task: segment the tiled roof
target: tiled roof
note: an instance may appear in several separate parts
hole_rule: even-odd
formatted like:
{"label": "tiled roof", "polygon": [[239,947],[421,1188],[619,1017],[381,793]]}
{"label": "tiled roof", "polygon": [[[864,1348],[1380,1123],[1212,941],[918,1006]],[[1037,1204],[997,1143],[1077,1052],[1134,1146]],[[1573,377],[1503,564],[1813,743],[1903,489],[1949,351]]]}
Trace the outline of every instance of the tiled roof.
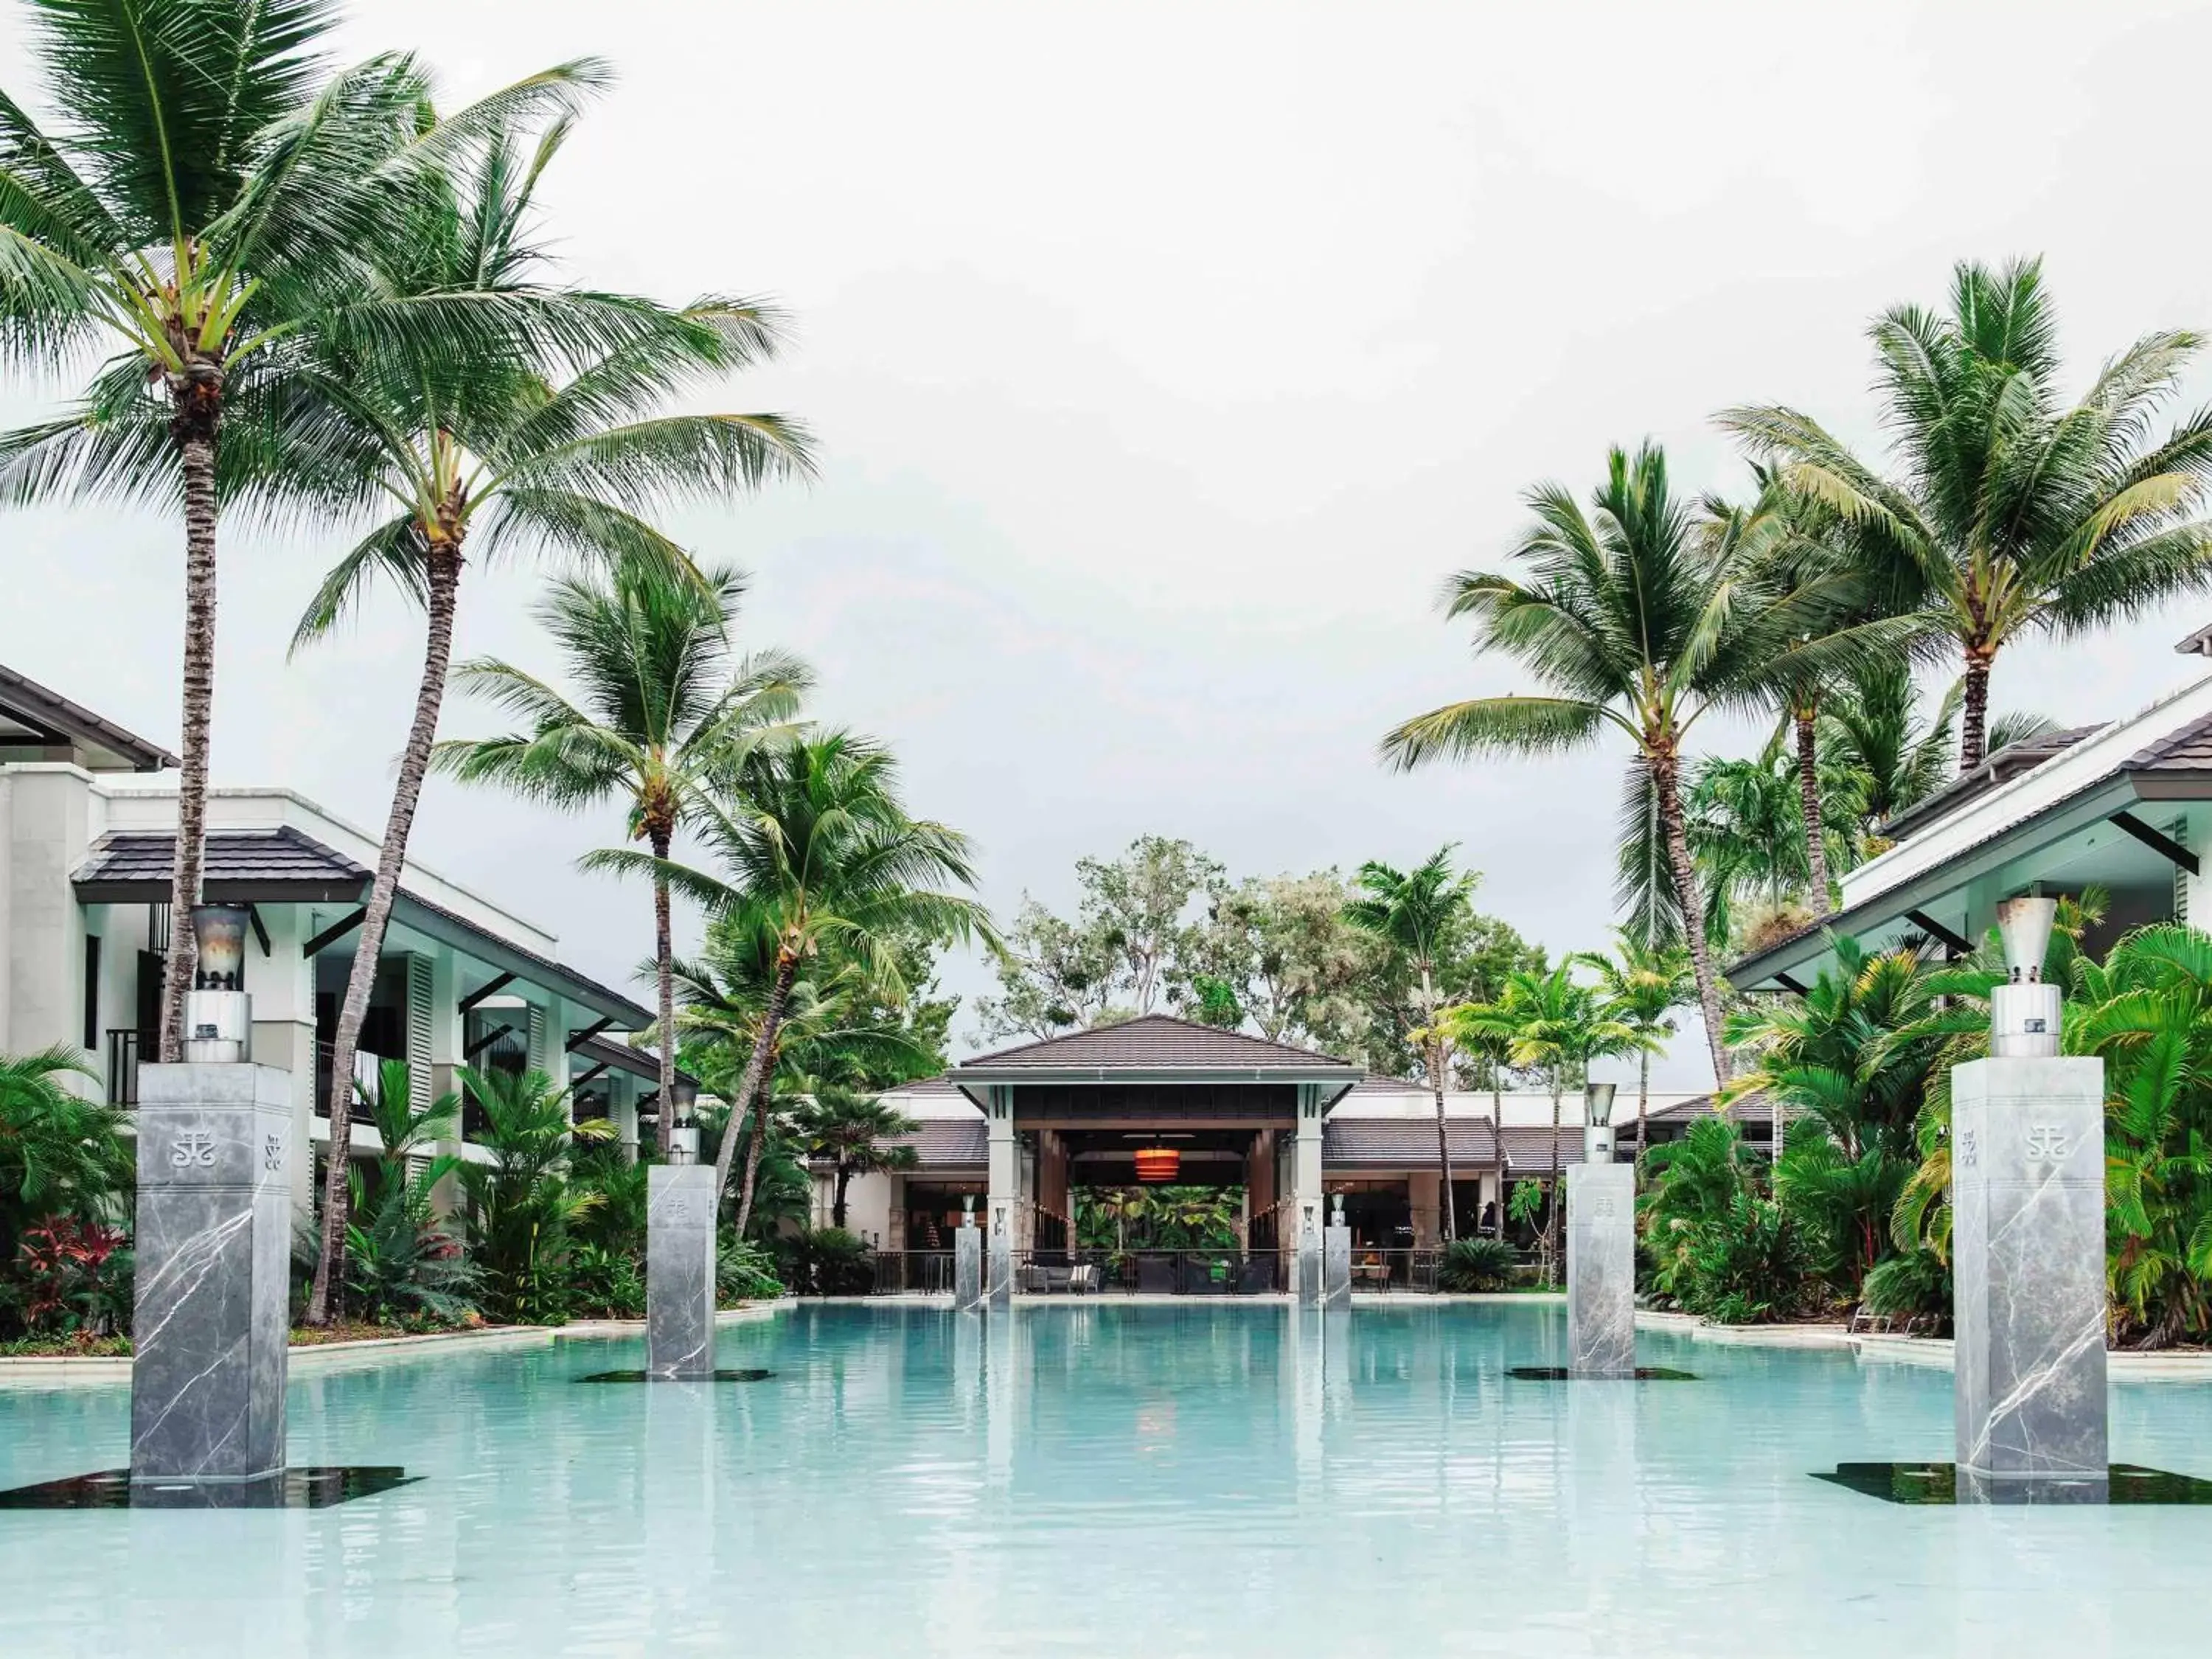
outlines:
{"label": "tiled roof", "polygon": [[[1438,1156],[1435,1121],[1407,1118],[1332,1118],[1324,1124],[1322,1158],[1324,1169],[1378,1168],[1398,1169],[1433,1167]],[[1497,1161],[1497,1144],[1489,1119],[1448,1119],[1448,1143],[1454,1164],[1487,1165]]]}
{"label": "tiled roof", "polygon": [[[265,830],[216,830],[206,836],[203,880],[210,899],[240,896],[223,889],[298,887],[315,890],[302,897],[358,897],[369,870],[289,825]],[[111,888],[125,884],[167,886],[172,878],[174,839],[170,834],[125,833],[106,835],[93,845],[72,880],[78,888]]]}
{"label": "tiled roof", "polygon": [[955,1068],[1103,1068],[1137,1071],[1180,1070],[1255,1070],[1310,1071],[1318,1066],[1340,1068],[1349,1079],[1358,1068],[1329,1055],[1163,1014],[1152,1014],[1114,1025],[1095,1028],[974,1057]]}
{"label": "tiled roof", "polygon": [[[1516,1176],[1525,1176],[1548,1173],[1552,1162],[1553,1131],[1547,1127],[1507,1125],[1502,1133],[1508,1167]],[[1583,1162],[1583,1134],[1580,1125],[1563,1124],[1558,1134],[1559,1162],[1561,1168]]]}
{"label": "tiled roof", "polygon": [[2126,763],[2126,770],[2198,770],[2212,769],[2212,716],[2208,716],[2136,752]]}
{"label": "tiled roof", "polygon": [[2075,744],[2106,728],[2102,725],[2093,725],[2045,733],[2012,744],[1987,757],[1978,766],[1900,811],[1881,827],[1881,833],[1893,841],[1905,839],[2001,783],[2037,768]]}
{"label": "tiled roof", "polygon": [[135,771],[156,771],[180,765],[177,757],[11,670],[0,665],[0,714],[25,727],[34,739],[53,735],[69,738],[81,750],[100,750],[114,756]]}
{"label": "tiled roof", "polygon": [[973,1119],[922,1119],[915,1133],[888,1139],[884,1145],[910,1145],[915,1148],[919,1169],[983,1167],[988,1164],[988,1128],[980,1114]]}

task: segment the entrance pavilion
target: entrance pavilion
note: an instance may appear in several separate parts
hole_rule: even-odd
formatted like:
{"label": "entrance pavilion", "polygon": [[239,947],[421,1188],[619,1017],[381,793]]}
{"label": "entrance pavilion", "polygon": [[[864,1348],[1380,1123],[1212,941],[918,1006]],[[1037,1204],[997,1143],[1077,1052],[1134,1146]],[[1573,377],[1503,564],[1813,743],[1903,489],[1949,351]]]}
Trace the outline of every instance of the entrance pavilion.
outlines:
{"label": "entrance pavilion", "polygon": [[987,1225],[1017,1253],[1064,1250],[1073,1243],[1074,1188],[1135,1185],[1139,1151],[1174,1153],[1177,1182],[1243,1188],[1243,1243],[1249,1252],[1280,1255],[1305,1230],[1322,1225],[1322,1139],[1325,1118],[1361,1079],[1361,1068],[1325,1054],[1159,1014],[981,1055],[952,1069],[946,1080],[984,1113]]}

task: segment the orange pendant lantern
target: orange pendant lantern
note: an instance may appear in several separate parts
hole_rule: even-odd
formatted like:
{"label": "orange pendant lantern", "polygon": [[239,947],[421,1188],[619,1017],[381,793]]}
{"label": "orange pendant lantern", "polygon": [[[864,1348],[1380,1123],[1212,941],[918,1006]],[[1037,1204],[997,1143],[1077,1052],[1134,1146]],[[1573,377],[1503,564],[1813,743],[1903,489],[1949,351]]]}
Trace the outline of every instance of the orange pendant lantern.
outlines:
{"label": "orange pendant lantern", "polygon": [[1171,1183],[1176,1180],[1180,1168],[1180,1152],[1175,1148],[1156,1147],[1139,1148],[1134,1154],[1135,1170],[1139,1182],[1147,1183]]}

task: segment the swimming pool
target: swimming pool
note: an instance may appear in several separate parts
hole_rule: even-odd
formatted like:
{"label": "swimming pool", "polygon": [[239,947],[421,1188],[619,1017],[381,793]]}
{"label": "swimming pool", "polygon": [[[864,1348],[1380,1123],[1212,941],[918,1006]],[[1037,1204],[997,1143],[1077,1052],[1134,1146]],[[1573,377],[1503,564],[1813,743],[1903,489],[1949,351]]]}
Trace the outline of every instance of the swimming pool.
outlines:
{"label": "swimming pool", "polygon": [[[1279,1304],[1077,1304],[1020,1307],[989,1322],[920,1306],[811,1306],[722,1332],[720,1363],[773,1375],[726,1385],[579,1386],[584,1374],[640,1364],[637,1341],[466,1353],[295,1380],[290,1401],[293,1462],[404,1463],[420,1483],[320,1511],[0,1513],[0,1653],[118,1656],[732,1653],[769,1655],[1845,1655],[2157,1656],[2203,1651],[2212,1509],[1957,1510],[1900,1508],[1808,1478],[1839,1462],[1949,1455],[1949,1374],[1825,1353],[1723,1346],[1645,1334],[1639,1357],[1697,1373],[1697,1382],[1548,1384],[1510,1379],[1509,1366],[1562,1363],[1565,1315],[1554,1305],[1411,1304],[1354,1310],[1331,1328]],[[126,1391],[0,1392],[0,1486],[81,1474],[125,1461]],[[2212,1386],[2115,1387],[2114,1458],[2212,1477]]]}

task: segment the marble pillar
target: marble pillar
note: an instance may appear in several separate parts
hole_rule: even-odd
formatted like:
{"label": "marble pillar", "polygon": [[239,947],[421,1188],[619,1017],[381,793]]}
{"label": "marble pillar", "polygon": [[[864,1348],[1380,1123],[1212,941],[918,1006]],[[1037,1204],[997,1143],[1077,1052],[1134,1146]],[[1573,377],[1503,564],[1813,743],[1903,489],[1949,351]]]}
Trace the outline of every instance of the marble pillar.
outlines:
{"label": "marble pillar", "polygon": [[290,1074],[252,1063],[143,1065],[139,1073],[131,1465],[134,1480],[239,1482],[279,1474],[284,1468],[294,1117]]}
{"label": "marble pillar", "polygon": [[966,1311],[977,1310],[983,1305],[982,1280],[983,1231],[971,1224],[964,1224],[955,1231],[953,1292],[955,1310]]}
{"label": "marble pillar", "polygon": [[1324,1230],[1322,1256],[1322,1299],[1326,1306],[1348,1307],[1351,1285],[1351,1231],[1340,1219],[1333,1219]]}
{"label": "marble pillar", "polygon": [[711,1378],[715,1368],[717,1170],[710,1164],[656,1164],[649,1167],[647,1257],[647,1371],[656,1379]]}
{"label": "marble pillar", "polygon": [[988,1185],[987,1259],[984,1293],[989,1306],[996,1310],[1009,1308],[1013,1285],[1016,1232],[1022,1202],[1020,1147],[1013,1121],[1012,1089],[1004,1085],[993,1085],[988,1089],[987,1113]]}
{"label": "marble pillar", "polygon": [[2104,1482],[2108,1470],[2106,1338],[2106,1227],[2102,1061],[2090,1057],[1984,1058],[1952,1071],[1956,1462],[1961,1497],[2016,1482]]}
{"label": "marble pillar", "polygon": [[1632,1376],[1635,1370],[1634,1284],[1634,1166],[1601,1161],[1571,1166],[1566,1171],[1566,1264],[1570,1373],[1577,1376]]}
{"label": "marble pillar", "polygon": [[1319,1085],[1297,1085],[1297,1111],[1291,1159],[1292,1188],[1291,1223],[1295,1231],[1295,1289],[1300,1306],[1319,1306],[1322,1302],[1323,1281],[1322,1251],[1323,1188],[1322,1097]]}

